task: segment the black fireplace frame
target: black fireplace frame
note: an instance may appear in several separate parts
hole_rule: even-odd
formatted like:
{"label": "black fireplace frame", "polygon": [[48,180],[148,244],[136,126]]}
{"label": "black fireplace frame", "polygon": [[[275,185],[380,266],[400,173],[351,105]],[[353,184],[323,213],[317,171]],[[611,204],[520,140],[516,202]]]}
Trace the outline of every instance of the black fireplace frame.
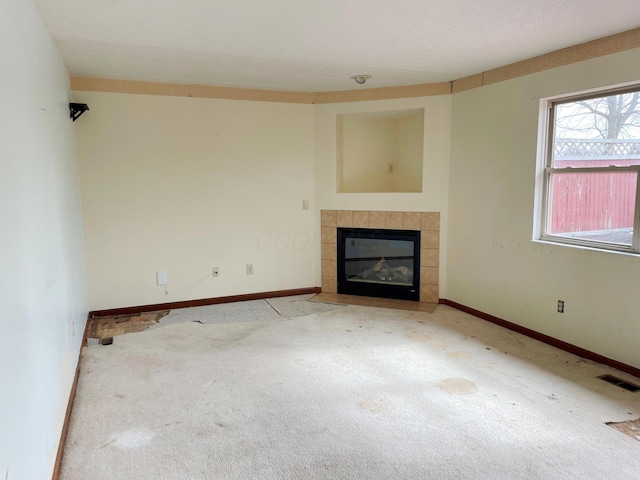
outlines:
{"label": "black fireplace frame", "polygon": [[[337,227],[337,290],[339,294],[344,294],[418,301],[420,294],[420,248],[421,232],[412,230],[371,229],[367,228],[347,228]],[[413,241],[413,285],[409,286],[403,285],[351,282],[347,281],[345,273],[345,242],[347,238],[360,238]]]}

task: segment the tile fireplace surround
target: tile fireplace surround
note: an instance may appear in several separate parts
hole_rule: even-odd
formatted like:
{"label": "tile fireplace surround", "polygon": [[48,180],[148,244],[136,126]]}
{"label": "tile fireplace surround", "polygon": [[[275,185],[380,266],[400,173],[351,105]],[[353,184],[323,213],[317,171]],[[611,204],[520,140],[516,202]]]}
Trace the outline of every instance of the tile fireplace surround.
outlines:
{"label": "tile fireplace surround", "polygon": [[337,227],[392,229],[397,230],[416,230],[421,231],[420,278],[420,302],[431,303],[438,303],[439,297],[438,287],[439,273],[439,240],[440,216],[439,212],[413,212],[334,210],[321,210],[322,272],[322,293],[337,293]]}

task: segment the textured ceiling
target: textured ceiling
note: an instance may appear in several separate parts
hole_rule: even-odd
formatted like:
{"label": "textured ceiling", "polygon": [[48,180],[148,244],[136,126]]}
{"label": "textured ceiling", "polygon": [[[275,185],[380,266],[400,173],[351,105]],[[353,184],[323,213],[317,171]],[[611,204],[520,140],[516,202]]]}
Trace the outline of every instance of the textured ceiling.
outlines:
{"label": "textured ceiling", "polygon": [[[315,92],[419,84],[452,80],[576,44],[640,27],[640,4],[635,0],[265,0],[35,0],[46,24],[56,40],[70,74],[94,77]],[[358,86],[349,77],[355,74],[368,74],[374,77],[363,86]]]}

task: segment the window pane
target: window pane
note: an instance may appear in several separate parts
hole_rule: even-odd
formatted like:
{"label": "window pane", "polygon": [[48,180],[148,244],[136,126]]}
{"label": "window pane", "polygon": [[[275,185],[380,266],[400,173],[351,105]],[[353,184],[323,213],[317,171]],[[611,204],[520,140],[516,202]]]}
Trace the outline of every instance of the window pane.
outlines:
{"label": "window pane", "polygon": [[640,165],[640,92],[631,92],[555,105],[554,143],[552,164],[554,168],[575,167],[586,168],[591,167]]}
{"label": "window pane", "polygon": [[634,208],[637,184],[637,174],[634,172],[588,173],[551,174],[550,179],[549,215],[547,233],[555,236],[628,245],[632,244],[633,229],[635,212]]}

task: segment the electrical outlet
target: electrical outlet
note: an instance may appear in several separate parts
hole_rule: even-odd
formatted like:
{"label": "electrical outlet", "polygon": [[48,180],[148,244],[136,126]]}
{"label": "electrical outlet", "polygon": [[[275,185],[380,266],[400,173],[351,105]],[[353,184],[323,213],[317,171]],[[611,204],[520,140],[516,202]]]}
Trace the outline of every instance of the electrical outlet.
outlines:
{"label": "electrical outlet", "polygon": [[387,167],[387,173],[389,174],[393,174],[395,171],[395,167],[394,163],[389,163]]}
{"label": "electrical outlet", "polygon": [[303,210],[309,210],[309,200],[303,200],[302,205]]}
{"label": "electrical outlet", "polygon": [[253,275],[254,273],[254,271],[253,264],[247,264],[246,267],[246,274],[249,275]]}
{"label": "electrical outlet", "polygon": [[563,300],[558,300],[557,305],[557,312],[560,313],[564,313],[564,309],[565,303]]}
{"label": "electrical outlet", "polygon": [[219,267],[213,267],[212,272],[213,277],[219,277],[220,272],[219,271]]}

